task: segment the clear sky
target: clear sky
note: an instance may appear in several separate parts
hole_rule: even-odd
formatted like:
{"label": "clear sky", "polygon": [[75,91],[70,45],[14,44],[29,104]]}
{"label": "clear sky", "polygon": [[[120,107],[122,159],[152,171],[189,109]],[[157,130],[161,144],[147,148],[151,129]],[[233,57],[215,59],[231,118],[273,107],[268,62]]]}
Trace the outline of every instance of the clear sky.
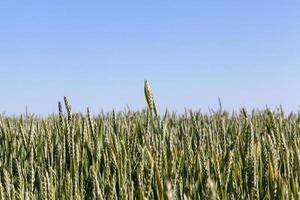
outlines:
{"label": "clear sky", "polygon": [[300,99],[300,1],[296,0],[208,1],[142,0],[134,1],[66,1],[57,0],[45,1],[25,1],[3,0],[0,4],[0,111],[9,114],[21,114],[27,105],[30,112],[43,115],[57,112],[57,103],[65,94],[76,111],[84,111],[89,105],[94,113],[113,109],[122,110],[128,105],[135,110],[145,106],[143,91],[143,80],[148,79],[151,85],[159,110],[167,108],[180,112],[185,108],[200,109],[204,111],[209,107],[218,108],[218,97],[220,97],[225,108],[229,110],[238,109],[242,106],[249,108],[264,108],[266,104],[272,108],[281,104],[288,110],[299,111]]}

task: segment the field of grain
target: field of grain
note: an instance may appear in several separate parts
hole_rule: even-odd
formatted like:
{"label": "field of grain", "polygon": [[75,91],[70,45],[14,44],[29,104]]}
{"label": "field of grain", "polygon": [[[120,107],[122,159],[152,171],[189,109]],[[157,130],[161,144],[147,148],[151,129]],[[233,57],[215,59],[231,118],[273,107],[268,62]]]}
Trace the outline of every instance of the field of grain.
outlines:
{"label": "field of grain", "polygon": [[243,109],[235,113],[230,113],[221,109],[205,114],[198,112],[187,111],[181,115],[168,112],[158,115],[149,85],[145,81],[145,93],[147,108],[137,112],[129,110],[117,113],[94,115],[87,108],[87,113],[73,113],[69,102],[65,97],[63,104],[58,103],[58,114],[43,118],[27,115],[22,115],[13,117],[5,116],[0,116],[0,199],[7,199],[160,199],[300,199],[300,114],[286,114],[280,109],[273,111],[268,109],[247,111]]}

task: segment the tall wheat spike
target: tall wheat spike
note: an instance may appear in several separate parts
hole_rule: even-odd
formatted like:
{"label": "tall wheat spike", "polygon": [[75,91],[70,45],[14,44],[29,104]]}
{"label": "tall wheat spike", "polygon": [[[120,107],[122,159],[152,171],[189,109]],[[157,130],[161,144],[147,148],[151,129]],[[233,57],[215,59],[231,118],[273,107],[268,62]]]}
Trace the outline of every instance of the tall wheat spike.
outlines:
{"label": "tall wheat spike", "polygon": [[155,103],[154,101],[152,92],[149,84],[147,80],[145,80],[144,83],[144,92],[146,100],[148,107],[148,109],[150,113],[154,112],[155,116],[157,116],[157,112]]}

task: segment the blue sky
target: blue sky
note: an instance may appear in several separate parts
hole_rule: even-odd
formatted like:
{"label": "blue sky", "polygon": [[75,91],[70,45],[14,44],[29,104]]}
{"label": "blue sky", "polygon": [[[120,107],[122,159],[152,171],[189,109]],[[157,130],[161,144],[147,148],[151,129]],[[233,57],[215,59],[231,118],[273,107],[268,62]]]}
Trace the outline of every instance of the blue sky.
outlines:
{"label": "blue sky", "polygon": [[84,111],[89,105],[94,113],[98,113],[103,109],[108,112],[112,109],[123,110],[128,105],[134,109],[144,108],[143,83],[144,79],[149,79],[159,110],[169,109],[181,112],[185,108],[200,109],[206,111],[208,107],[217,108],[219,96],[227,110],[238,109],[242,106],[249,108],[264,108],[266,104],[273,108],[281,103],[287,111],[300,109],[300,1],[293,0],[281,1],[173,1],[169,0],[109,1],[12,1],[5,0],[0,2],[0,111],[9,114],[21,114],[27,105],[30,112],[42,115],[57,112],[57,103],[64,95],[68,96],[75,111]]}

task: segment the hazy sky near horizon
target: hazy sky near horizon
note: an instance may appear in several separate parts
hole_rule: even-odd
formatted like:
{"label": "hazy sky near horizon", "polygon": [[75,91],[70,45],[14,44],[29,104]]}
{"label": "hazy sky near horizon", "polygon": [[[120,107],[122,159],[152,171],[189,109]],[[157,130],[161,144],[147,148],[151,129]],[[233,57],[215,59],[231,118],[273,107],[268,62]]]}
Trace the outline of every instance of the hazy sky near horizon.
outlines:
{"label": "hazy sky near horizon", "polygon": [[57,112],[57,102],[67,95],[75,111],[84,111],[89,105],[94,113],[99,113],[103,107],[105,112],[113,109],[122,110],[128,105],[135,110],[145,107],[143,88],[144,79],[149,80],[159,109],[163,110],[167,107],[178,112],[188,108],[205,110],[218,107],[218,97],[220,97],[224,107],[229,110],[238,109],[242,106],[249,108],[263,108],[267,105],[273,108],[281,103],[286,110],[299,110],[300,98],[300,1],[293,0],[237,1],[173,1],[169,0],[109,1],[60,1],[56,0],[46,1],[0,1],[0,111],[9,114],[21,114],[27,105],[30,112],[43,115]]}

